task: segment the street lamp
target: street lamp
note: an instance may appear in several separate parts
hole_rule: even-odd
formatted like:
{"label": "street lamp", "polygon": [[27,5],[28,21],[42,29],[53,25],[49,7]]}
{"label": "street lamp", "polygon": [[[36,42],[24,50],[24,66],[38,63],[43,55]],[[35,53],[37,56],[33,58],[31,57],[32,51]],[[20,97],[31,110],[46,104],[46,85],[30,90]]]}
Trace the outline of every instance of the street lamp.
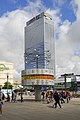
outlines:
{"label": "street lamp", "polygon": [[64,78],[65,84],[65,92],[66,90],[66,74],[64,74]]}
{"label": "street lamp", "polygon": [[8,80],[9,76],[7,72],[7,97],[8,95]]}
{"label": "street lamp", "polygon": [[[41,93],[40,95],[41,91],[41,86],[38,85],[39,84],[37,79],[37,84],[35,87],[35,101],[40,101],[41,99]],[[39,55],[36,55],[36,68],[38,71],[38,65]]]}
{"label": "street lamp", "polygon": [[64,75],[60,75],[64,77],[64,88],[66,92],[66,78],[67,74],[62,74]]}
{"label": "street lamp", "polygon": [[77,81],[73,82],[75,83],[75,94],[77,91]]}
{"label": "street lamp", "polygon": [[38,63],[39,55],[36,55],[36,67],[38,70]]}

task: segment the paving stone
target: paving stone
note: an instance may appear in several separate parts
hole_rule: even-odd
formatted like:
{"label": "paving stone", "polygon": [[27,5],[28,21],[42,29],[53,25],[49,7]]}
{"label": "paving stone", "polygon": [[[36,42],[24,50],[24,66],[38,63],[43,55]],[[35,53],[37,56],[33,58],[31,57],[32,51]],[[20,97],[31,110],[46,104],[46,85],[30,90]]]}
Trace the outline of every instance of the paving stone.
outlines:
{"label": "paving stone", "polygon": [[28,100],[22,103],[21,102],[13,103],[9,103],[5,102],[3,106],[3,114],[4,115],[0,116],[0,120],[79,120],[80,118],[80,98],[72,98],[70,102],[69,103],[65,103],[61,105],[64,107],[60,109],[60,108],[55,109],[54,107],[53,109],[53,102],[49,104],[48,105],[46,101],[37,102],[33,101],[29,100],[31,101]]}

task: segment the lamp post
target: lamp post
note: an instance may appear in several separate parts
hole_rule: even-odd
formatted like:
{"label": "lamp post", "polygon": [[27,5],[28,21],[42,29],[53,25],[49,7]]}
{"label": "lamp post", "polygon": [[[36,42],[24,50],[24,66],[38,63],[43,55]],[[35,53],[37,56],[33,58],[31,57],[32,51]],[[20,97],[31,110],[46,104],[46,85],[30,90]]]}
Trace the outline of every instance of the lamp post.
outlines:
{"label": "lamp post", "polygon": [[73,82],[75,83],[75,94],[77,91],[77,81]]}
{"label": "lamp post", "polygon": [[[38,79],[37,81],[37,85],[35,87],[35,101],[41,101],[41,87],[42,86],[38,85]],[[38,72],[38,63],[39,55],[36,55],[36,64],[37,74]]]}
{"label": "lamp post", "polygon": [[65,86],[65,92],[66,90],[66,74],[64,74],[64,78]]}
{"label": "lamp post", "polygon": [[66,73],[62,75],[60,75],[64,77],[64,88],[66,92],[66,78],[67,74]]}
{"label": "lamp post", "polygon": [[7,97],[8,95],[8,80],[9,76],[7,72]]}
{"label": "lamp post", "polygon": [[40,56],[36,55],[36,67],[38,70],[38,61],[39,57]]}

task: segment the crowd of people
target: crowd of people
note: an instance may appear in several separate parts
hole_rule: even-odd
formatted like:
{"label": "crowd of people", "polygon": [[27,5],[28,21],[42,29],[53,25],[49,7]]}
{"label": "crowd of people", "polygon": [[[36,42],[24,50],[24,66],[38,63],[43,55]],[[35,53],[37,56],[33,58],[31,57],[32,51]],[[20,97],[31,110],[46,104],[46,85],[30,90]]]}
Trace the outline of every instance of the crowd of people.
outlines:
{"label": "crowd of people", "polygon": [[[8,92],[6,97],[5,94],[1,92],[1,89],[0,91],[0,114],[2,114],[2,107],[4,102],[15,102],[13,103],[17,102],[16,97],[17,99],[17,93],[14,91],[13,90],[11,96],[10,93],[9,94]],[[23,94],[21,92],[20,97],[21,102],[23,102]]]}
{"label": "crowd of people", "polygon": [[12,95],[9,94],[11,93],[7,93],[7,95],[6,97],[4,93],[1,93],[1,100],[4,102],[11,102],[16,100],[16,93],[14,91],[14,94],[12,90]]}
{"label": "crowd of people", "polygon": [[70,101],[71,97],[71,95],[69,91],[61,91],[57,92],[59,91],[54,91],[54,92],[49,90],[45,92],[43,90],[42,92],[41,96],[42,94],[42,99],[45,99],[46,97],[47,103],[48,104],[52,101],[54,101],[54,105],[53,103],[54,108],[57,108],[59,106],[61,108],[63,107],[60,105],[66,102],[68,103]]}
{"label": "crowd of people", "polygon": [[[66,102],[67,103],[70,101],[71,97],[71,95],[69,91],[52,91],[48,90],[46,91],[42,91],[41,94],[42,98],[41,96],[42,100],[46,100],[47,104],[50,104],[48,103],[53,102],[53,107],[56,108],[59,106],[61,109],[62,107],[61,103],[62,104]],[[14,91],[12,91],[12,95],[10,96],[9,92],[7,95],[7,97],[5,97],[5,96],[2,92],[2,96],[0,92],[0,112],[2,115],[2,106],[4,101],[7,102],[17,102],[16,97],[17,99],[17,93]],[[20,97],[20,101],[23,102],[23,95],[21,91]]]}

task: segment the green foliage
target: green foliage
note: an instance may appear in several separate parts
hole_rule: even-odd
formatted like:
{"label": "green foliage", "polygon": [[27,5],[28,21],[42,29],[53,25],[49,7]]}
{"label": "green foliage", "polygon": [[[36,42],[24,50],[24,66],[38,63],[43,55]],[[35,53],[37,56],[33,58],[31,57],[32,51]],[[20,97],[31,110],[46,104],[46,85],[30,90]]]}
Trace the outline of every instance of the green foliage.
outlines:
{"label": "green foliage", "polygon": [[5,82],[4,85],[5,86],[1,89],[12,89],[13,86],[12,86],[10,82]]}

